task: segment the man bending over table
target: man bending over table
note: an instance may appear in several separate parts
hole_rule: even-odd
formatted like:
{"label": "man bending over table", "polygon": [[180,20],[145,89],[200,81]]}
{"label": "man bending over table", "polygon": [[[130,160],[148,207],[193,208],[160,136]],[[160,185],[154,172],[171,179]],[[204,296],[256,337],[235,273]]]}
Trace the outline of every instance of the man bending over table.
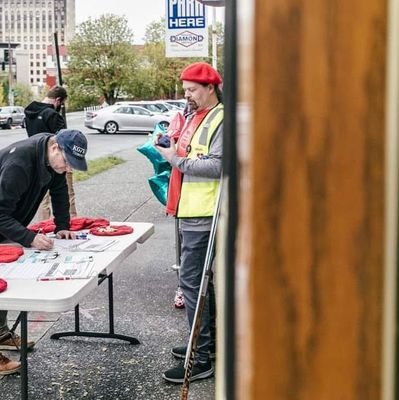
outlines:
{"label": "man bending over table", "polygon": [[[37,134],[27,139],[16,142],[0,150],[0,243],[9,242],[16,242],[25,247],[31,247],[40,250],[50,250],[53,246],[53,240],[43,234],[30,231],[27,227],[32,221],[45,194],[49,189],[51,197],[57,238],[74,238],[75,234],[69,230],[70,220],[68,190],[65,173],[74,170],[88,170],[85,158],[87,150],[87,139],[79,130],[62,129],[56,135],[48,133]],[[21,343],[21,338],[11,332],[7,324],[7,311],[0,309],[0,350],[19,350]],[[20,362],[11,360],[0,353],[0,375],[12,374],[20,370]],[[28,341],[28,349],[34,346],[34,341]]]}

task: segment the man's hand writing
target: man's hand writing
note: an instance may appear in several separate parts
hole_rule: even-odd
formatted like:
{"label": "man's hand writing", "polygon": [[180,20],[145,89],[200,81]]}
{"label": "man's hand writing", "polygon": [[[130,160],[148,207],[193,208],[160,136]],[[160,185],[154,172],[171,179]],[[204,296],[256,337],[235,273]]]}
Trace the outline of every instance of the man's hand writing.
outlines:
{"label": "man's hand writing", "polygon": [[31,244],[31,247],[33,247],[39,250],[49,250],[53,248],[54,241],[46,236],[46,235],[39,233],[38,233],[35,237]]}

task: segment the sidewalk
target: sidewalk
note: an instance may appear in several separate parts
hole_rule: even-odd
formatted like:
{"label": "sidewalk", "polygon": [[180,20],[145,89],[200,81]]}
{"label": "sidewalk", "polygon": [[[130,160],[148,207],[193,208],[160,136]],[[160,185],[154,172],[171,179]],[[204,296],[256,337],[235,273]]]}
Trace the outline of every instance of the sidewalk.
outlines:
{"label": "sidewalk", "polygon": [[[55,399],[72,400],[88,399],[93,400],[179,400],[181,385],[167,384],[161,377],[163,371],[175,365],[176,361],[170,353],[171,347],[188,342],[188,328],[184,310],[174,309],[174,296],[177,283],[176,273],[169,267],[175,263],[174,232],[174,220],[164,215],[163,207],[152,195],[146,179],[153,175],[151,163],[133,148],[116,154],[128,161],[88,180],[75,185],[78,211],[81,216],[109,218],[114,221],[151,222],[155,224],[155,234],[126,259],[114,277],[114,298],[115,332],[137,337],[142,344],[135,346],[118,340],[75,338],[49,340],[50,334],[74,329],[74,310],[59,314],[30,313],[29,336],[39,340],[29,359],[29,400],[51,400]],[[107,285],[103,284],[80,304],[81,313],[80,330],[108,331],[107,298]],[[214,400],[214,378],[207,380],[194,382],[190,385],[189,400]],[[20,398],[20,375],[11,375],[0,379],[1,400],[15,400]],[[16,359],[17,353],[6,353]]]}

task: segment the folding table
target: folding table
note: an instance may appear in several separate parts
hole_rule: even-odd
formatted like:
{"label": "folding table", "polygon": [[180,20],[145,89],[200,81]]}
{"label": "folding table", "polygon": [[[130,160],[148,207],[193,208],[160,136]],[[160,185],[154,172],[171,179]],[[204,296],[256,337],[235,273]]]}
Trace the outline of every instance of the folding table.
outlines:
{"label": "folding table", "polygon": [[[125,223],[112,222],[112,225],[130,225],[133,229],[133,233],[125,235],[111,237],[117,242],[102,252],[87,252],[83,253],[93,257],[93,276],[86,279],[75,279],[59,281],[38,281],[34,279],[12,279],[8,281],[8,287],[6,291],[0,294],[0,310],[20,311],[19,317],[21,325],[21,400],[28,400],[28,371],[27,354],[28,320],[27,315],[29,311],[49,312],[63,312],[75,308],[75,331],[52,334],[51,338],[56,339],[67,336],[77,336],[111,338],[125,340],[133,344],[140,343],[136,338],[114,333],[113,292],[113,275],[124,259],[136,249],[138,243],[144,243],[154,232],[154,226],[150,223]],[[109,314],[109,333],[95,332],[85,332],[80,330],[79,321],[79,303],[104,280],[108,280]],[[62,257],[69,254],[76,256],[80,252],[59,248],[58,252]],[[26,255],[35,250],[25,249]],[[104,237],[108,241],[110,237]]]}

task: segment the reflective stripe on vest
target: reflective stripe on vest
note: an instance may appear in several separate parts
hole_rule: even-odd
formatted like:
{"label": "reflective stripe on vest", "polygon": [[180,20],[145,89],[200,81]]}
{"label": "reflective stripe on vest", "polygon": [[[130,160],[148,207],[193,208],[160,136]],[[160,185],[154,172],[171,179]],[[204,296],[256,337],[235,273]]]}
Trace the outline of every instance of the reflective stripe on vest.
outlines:
{"label": "reflective stripe on vest", "polygon": [[[219,179],[207,178],[189,175],[184,175],[181,191],[177,215],[180,218],[205,217],[213,216],[217,195],[219,184]],[[205,156],[209,154],[209,147],[212,137],[216,132],[223,120],[223,106],[221,103],[209,112],[195,132],[190,143],[190,151],[186,158],[195,159],[200,155]]]}

